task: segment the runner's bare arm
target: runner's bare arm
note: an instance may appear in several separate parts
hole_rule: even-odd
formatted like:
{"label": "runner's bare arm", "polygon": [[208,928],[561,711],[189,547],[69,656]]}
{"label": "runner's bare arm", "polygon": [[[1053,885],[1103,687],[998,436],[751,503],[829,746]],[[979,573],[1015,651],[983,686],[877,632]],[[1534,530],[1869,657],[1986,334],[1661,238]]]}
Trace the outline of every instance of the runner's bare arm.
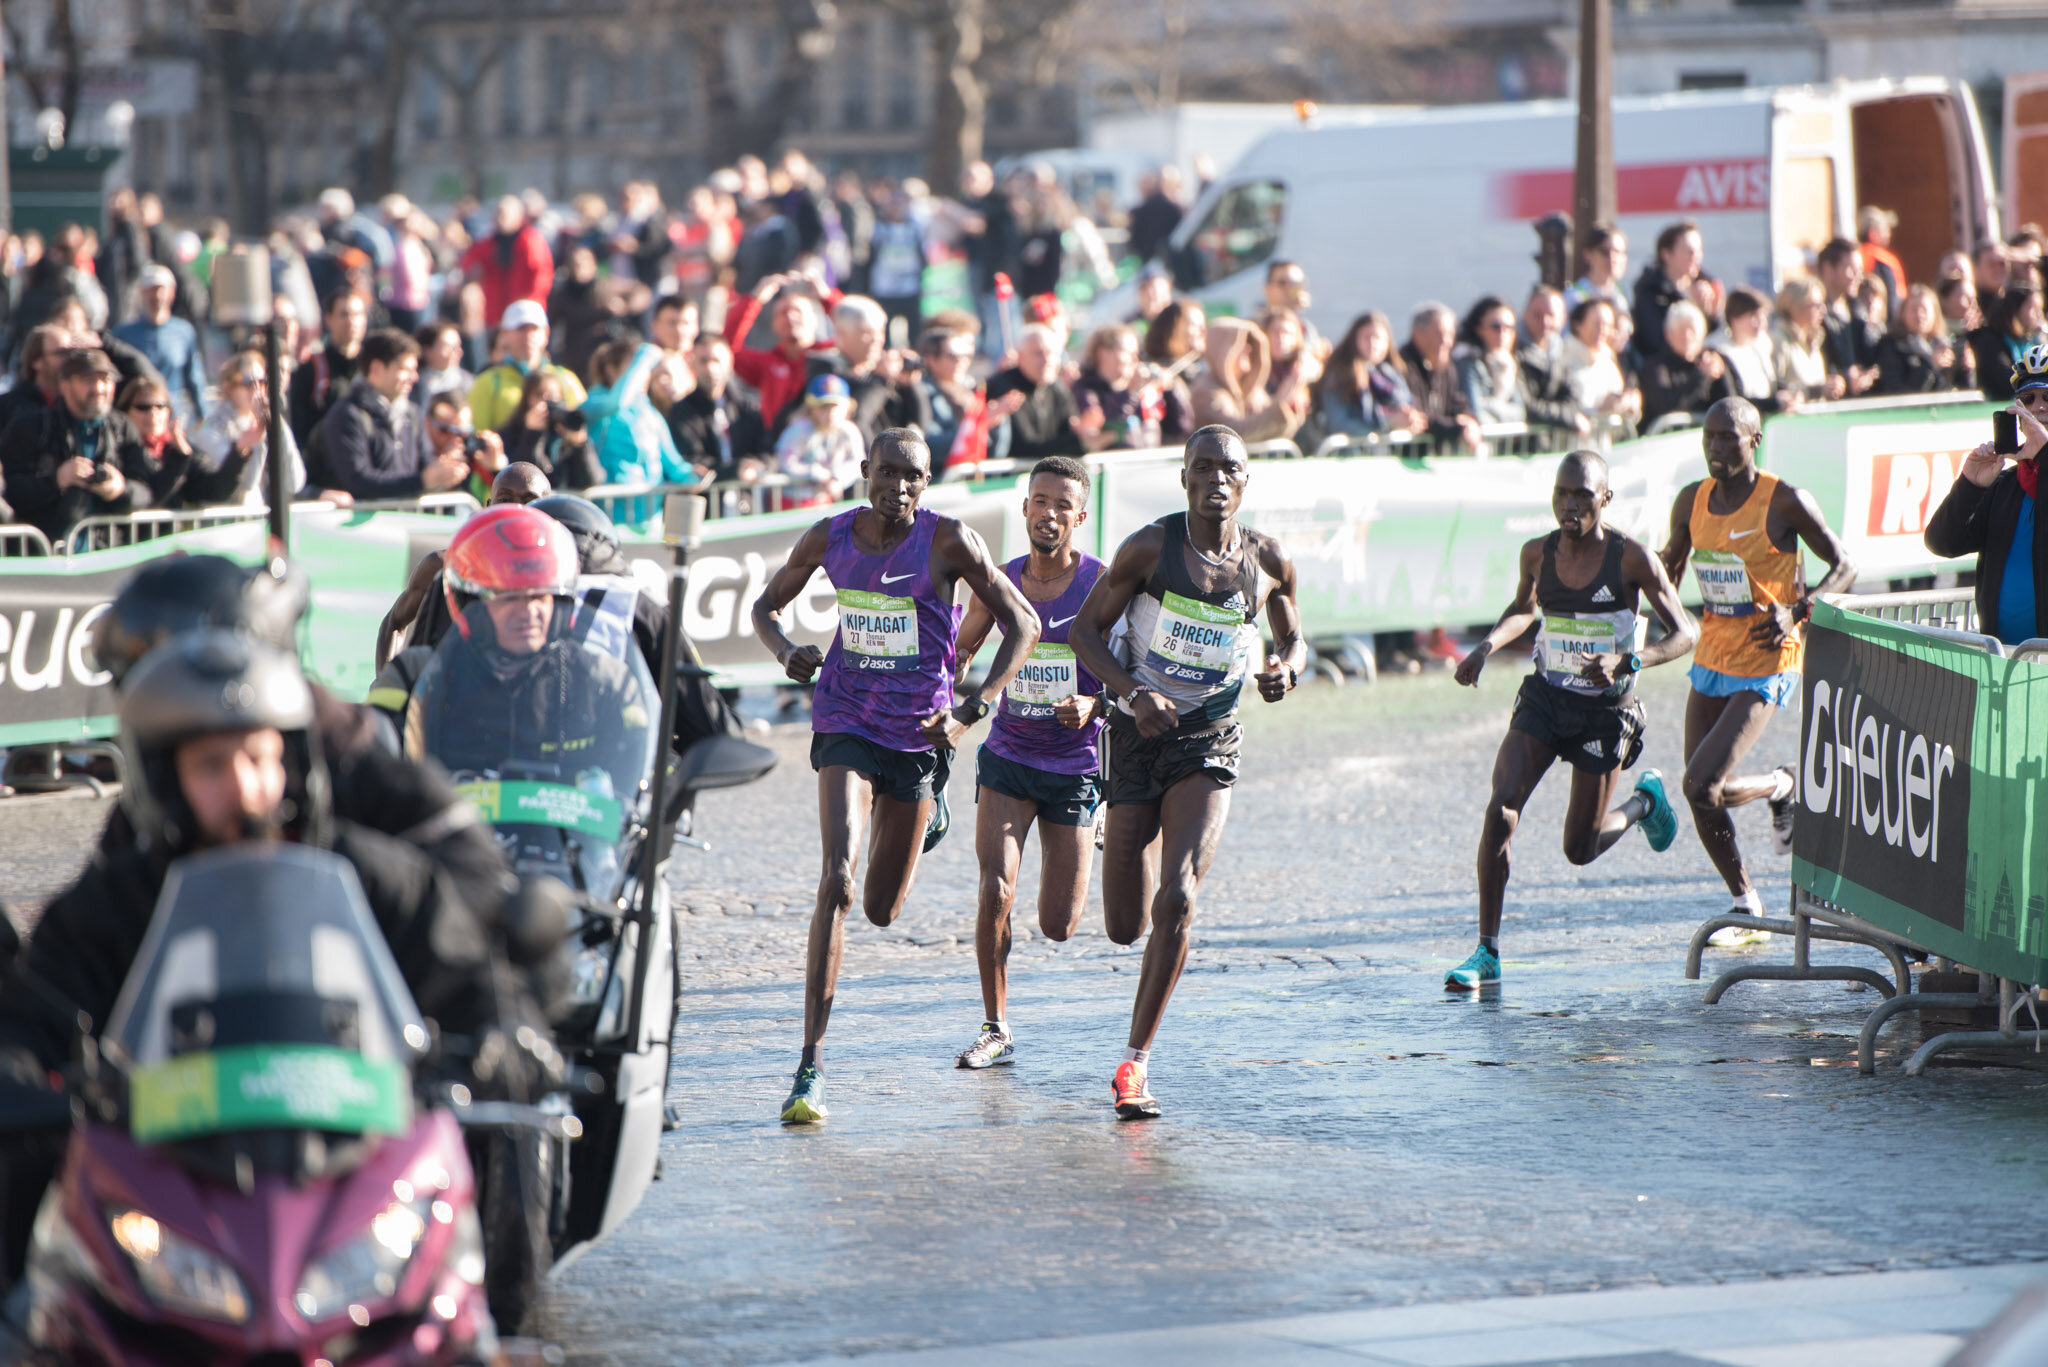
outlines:
{"label": "runner's bare arm", "polygon": [[391,657],[391,643],[399,630],[409,628],[416,620],[435,577],[442,569],[444,557],[440,551],[429,551],[415,566],[404,588],[379,626],[374,658],[379,668]]}
{"label": "runner's bare arm", "polygon": [[[976,696],[992,706],[1028,658],[1041,633],[1041,623],[1035,609],[995,563],[980,535],[954,519],[942,519],[934,538],[933,551],[951,578],[966,583],[974,597],[1003,629],[1003,640]],[[947,708],[924,720],[921,728],[934,745],[952,748],[970,727]]]}
{"label": "runner's bare arm", "polygon": [[[1622,563],[1623,581],[1645,597],[1666,627],[1667,635],[1638,652],[1643,670],[1678,659],[1692,650],[1697,640],[1697,627],[1683,606],[1659,559],[1632,539],[1625,539]],[[1581,671],[1582,676],[1604,687],[1618,683],[1621,654],[1598,654],[1588,657]]]}
{"label": "runner's bare arm", "polygon": [[1796,537],[1794,549],[1800,541],[1830,568],[1826,576],[1795,604],[1775,606],[1750,627],[1750,639],[1768,648],[1775,648],[1809,617],[1813,600],[1821,594],[1841,592],[1853,586],[1858,575],[1836,533],[1827,524],[1812,494],[1780,482],[1774,494],[1769,518]]}
{"label": "runner's bare arm", "polygon": [[1676,498],[1672,508],[1669,537],[1666,545],[1659,554],[1665,574],[1675,587],[1682,584],[1686,566],[1692,551],[1690,528],[1690,516],[1696,500],[1699,484],[1696,482],[1685,487]]}
{"label": "runner's bare arm", "polygon": [[1297,683],[1308,662],[1308,647],[1303,635],[1297,592],[1297,572],[1290,558],[1275,539],[1254,533],[1261,570],[1273,581],[1265,605],[1274,645],[1266,657],[1263,670],[1254,675],[1261,697],[1269,703],[1280,701]]}
{"label": "runner's bare arm", "polygon": [[975,656],[985,642],[995,623],[994,617],[978,595],[971,595],[965,609],[956,644],[956,687],[965,680]]}
{"label": "runner's bare arm", "polygon": [[1475,687],[1487,660],[1494,651],[1515,640],[1537,622],[1538,614],[1535,600],[1536,578],[1541,561],[1543,537],[1526,542],[1520,553],[1518,584],[1514,598],[1491,632],[1459,662],[1454,677],[1459,684]]}
{"label": "runner's bare arm", "polygon": [[1108,645],[1108,634],[1123,617],[1133,597],[1140,592],[1157,567],[1164,540],[1163,530],[1154,524],[1140,528],[1120,545],[1107,569],[1100,575],[1078,611],[1068,637],[1080,666],[1101,681],[1108,694],[1134,701],[1141,688],[1135,678],[1116,660]]}
{"label": "runner's bare arm", "polygon": [[782,629],[780,614],[806,587],[821,565],[829,540],[829,521],[820,521],[807,530],[796,544],[785,564],[770,577],[752,608],[754,632],[796,683],[808,683],[824,660],[823,652],[813,645],[797,646]]}

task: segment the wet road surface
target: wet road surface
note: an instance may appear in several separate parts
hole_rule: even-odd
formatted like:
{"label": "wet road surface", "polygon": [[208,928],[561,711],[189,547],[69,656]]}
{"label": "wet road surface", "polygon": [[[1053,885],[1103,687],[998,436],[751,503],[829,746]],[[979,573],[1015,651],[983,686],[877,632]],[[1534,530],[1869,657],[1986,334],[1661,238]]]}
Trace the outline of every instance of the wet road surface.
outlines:
{"label": "wet road surface", "polygon": [[[1021,1054],[1015,1067],[974,1074],[950,1066],[981,1020],[973,960],[972,763],[955,765],[955,830],[926,863],[903,919],[886,931],[855,917],[826,1055],[831,1123],[792,1133],[774,1122],[800,1042],[802,953],[818,851],[806,732],[777,733],[783,766],[761,785],[704,800],[711,854],[682,853],[677,870],[687,991],[673,1088],[684,1126],[663,1143],[664,1177],[625,1229],[560,1276],[545,1324],[578,1364],[751,1363],[1061,1334],[1159,1328],[1459,1297],[2048,1257],[2040,1220],[2048,1161],[2038,1143],[2048,1068],[2032,1058],[1983,1055],[1906,1080],[1896,1067],[1914,1027],[1892,1026],[1875,1080],[1853,1070],[1854,1034],[1876,996],[1835,984],[1738,986],[1714,1009],[1681,971],[1691,928],[1728,904],[1682,812],[1679,844],[1657,856],[1636,833],[1584,870],[1558,851],[1567,775],[1555,771],[1532,803],[1519,836],[1503,941],[1507,981],[1497,1000],[1446,997],[1439,980],[1473,940],[1472,854],[1488,777],[1520,668],[1501,659],[1473,693],[1440,675],[1339,690],[1323,685],[1248,711],[1245,765],[1217,869],[1205,887],[1188,968],[1154,1053],[1152,1081],[1167,1116],[1145,1126],[1115,1124],[1105,1094],[1124,1039],[1139,950],[1110,945],[1092,904],[1080,936],[1055,946],[1035,933],[1035,844],[1019,891],[1010,1016]],[[1646,679],[1652,727],[1644,757],[1677,783],[1683,671],[1674,667]],[[1783,905],[1786,861],[1770,856],[1761,803],[1737,817],[1768,905]],[[1757,769],[1792,757],[1797,715],[1783,715],[1757,752]],[[1878,965],[1877,955],[1839,948],[1816,956]]]}

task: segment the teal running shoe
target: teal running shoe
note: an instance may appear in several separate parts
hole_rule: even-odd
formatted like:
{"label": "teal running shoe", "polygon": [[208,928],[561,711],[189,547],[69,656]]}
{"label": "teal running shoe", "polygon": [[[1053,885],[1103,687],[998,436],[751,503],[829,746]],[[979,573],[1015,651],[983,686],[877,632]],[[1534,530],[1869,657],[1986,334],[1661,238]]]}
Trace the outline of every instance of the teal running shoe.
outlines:
{"label": "teal running shoe", "polygon": [[1464,962],[1448,972],[1443,983],[1448,991],[1479,991],[1483,986],[1498,985],[1501,980],[1501,965],[1496,953],[1479,944]]}
{"label": "teal running shoe", "polygon": [[1678,830],[1676,815],[1666,793],[1662,776],[1659,770],[1652,768],[1643,771],[1634,785],[1635,792],[1644,796],[1651,807],[1639,823],[1652,850],[1660,852],[1668,850],[1675,840]]}
{"label": "teal running shoe", "polygon": [[827,1118],[822,1073],[816,1066],[805,1065],[799,1068],[795,1075],[793,1088],[781,1111],[781,1122],[785,1125],[821,1124]]}
{"label": "teal running shoe", "polygon": [[922,843],[922,852],[929,852],[943,839],[950,827],[950,810],[945,790],[942,785],[935,793],[933,807]]}

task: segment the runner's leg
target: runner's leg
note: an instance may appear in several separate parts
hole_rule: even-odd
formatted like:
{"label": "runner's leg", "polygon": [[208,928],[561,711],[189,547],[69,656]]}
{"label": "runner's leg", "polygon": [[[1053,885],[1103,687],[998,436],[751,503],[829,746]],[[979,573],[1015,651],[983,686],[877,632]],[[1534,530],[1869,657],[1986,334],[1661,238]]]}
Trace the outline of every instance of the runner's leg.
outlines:
{"label": "runner's leg", "polygon": [[869,849],[869,867],[863,890],[863,906],[868,919],[877,926],[891,926],[903,909],[919,863],[927,827],[934,804],[930,798],[911,803],[879,795],[874,800]]}
{"label": "runner's leg", "polygon": [[1498,935],[1510,865],[1510,843],[1524,805],[1555,759],[1554,751],[1526,731],[1509,730],[1496,755],[1490,800],[1483,820],[1477,860],[1478,902],[1478,929],[1483,941]]}
{"label": "runner's leg", "polygon": [[1577,867],[1592,863],[1647,814],[1648,802],[1641,795],[1632,795],[1614,808],[1609,805],[1624,773],[1619,765],[1603,774],[1594,774],[1574,769],[1563,835],[1563,849],[1568,861]]}
{"label": "runner's leg", "polygon": [[1207,773],[1197,773],[1168,789],[1159,807],[1161,842],[1158,890],[1152,902],[1152,933],[1144,953],[1128,1043],[1130,1048],[1148,1051],[1182,970],[1187,952],[1190,926],[1199,887],[1214,858],[1227,818],[1232,791]]}
{"label": "runner's leg", "polygon": [[1132,945],[1145,933],[1158,880],[1161,808],[1157,803],[1111,805],[1106,815],[1103,867],[1103,902],[1105,933],[1117,945]]}
{"label": "runner's leg", "polygon": [[842,766],[828,766],[819,772],[819,811],[823,853],[823,865],[809,937],[806,967],[804,1043],[809,1056],[821,1042],[829,1020],[843,951],[845,919],[852,906],[860,838],[869,812],[872,789],[868,776]]}
{"label": "runner's leg", "polygon": [[1012,940],[1010,919],[1022,847],[1037,813],[1037,804],[982,786],[977,796],[976,852],[980,870],[975,945],[987,1022],[1005,1021],[1007,981],[1006,963]]}
{"label": "runner's leg", "polygon": [[1094,855],[1093,824],[1072,826],[1041,822],[1038,828],[1041,851],[1041,879],[1039,901],[1040,928],[1054,942],[1066,942],[1077,930],[1085,907]]}
{"label": "runner's leg", "polygon": [[1687,765],[1682,788],[1691,807],[1702,844],[1732,894],[1739,897],[1752,889],[1728,809],[1769,797],[1776,789],[1776,775],[1729,777],[1733,769],[1760,738],[1776,710],[1761,694],[1746,690],[1726,698],[1710,698],[1695,692],[1689,698],[1685,722]]}

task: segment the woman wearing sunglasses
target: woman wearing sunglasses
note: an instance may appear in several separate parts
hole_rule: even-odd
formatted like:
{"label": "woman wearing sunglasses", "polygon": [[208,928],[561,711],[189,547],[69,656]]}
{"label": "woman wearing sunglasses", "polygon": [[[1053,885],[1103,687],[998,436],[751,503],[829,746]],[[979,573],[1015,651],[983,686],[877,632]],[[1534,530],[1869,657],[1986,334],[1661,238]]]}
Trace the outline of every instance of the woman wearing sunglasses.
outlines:
{"label": "woman wearing sunglasses", "polygon": [[[220,370],[218,380],[220,398],[191,440],[194,451],[193,469],[186,486],[185,500],[189,506],[233,505],[263,506],[267,500],[269,392],[263,354],[252,349],[234,354]],[[290,487],[296,492],[304,488],[307,473],[289,426],[284,429],[284,448]],[[353,502],[345,491],[306,491],[342,507]]]}
{"label": "woman wearing sunglasses", "polygon": [[148,463],[149,473],[146,481],[152,491],[152,507],[174,507],[185,501],[184,488],[194,455],[182,432],[182,426],[174,417],[169,393],[162,381],[140,376],[124,385],[116,401],[116,409],[133,424]]}

